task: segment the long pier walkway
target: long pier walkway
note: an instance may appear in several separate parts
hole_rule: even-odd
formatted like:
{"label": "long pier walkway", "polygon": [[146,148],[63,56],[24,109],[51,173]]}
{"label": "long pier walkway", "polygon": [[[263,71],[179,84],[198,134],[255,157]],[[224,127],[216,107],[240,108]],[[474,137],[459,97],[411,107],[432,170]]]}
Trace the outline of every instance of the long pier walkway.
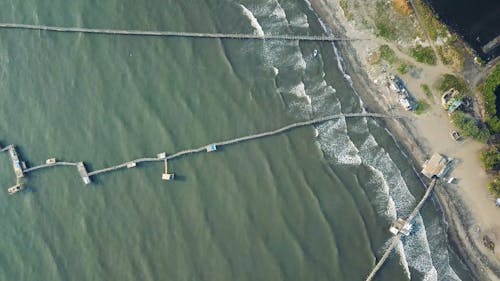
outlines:
{"label": "long pier walkway", "polygon": [[[389,256],[393,250],[398,244],[400,240],[402,233],[400,232],[395,236],[393,237],[391,243],[370,273],[366,279],[366,281],[370,281],[374,278],[376,274],[384,264]],[[434,178],[428,187],[424,195],[412,212],[405,221],[410,223],[419,212],[423,205],[427,200],[430,196],[437,183],[438,178]]]}
{"label": "long pier walkway", "polygon": [[[141,158],[129,161],[109,167],[85,173],[87,177],[94,176],[125,168],[130,168],[130,164],[133,163],[133,167],[138,164],[142,163],[162,161],[172,160],[187,155],[197,153],[206,152],[208,146],[216,147],[219,146],[225,146],[251,140],[262,138],[279,134],[292,129],[317,124],[331,120],[341,118],[366,117],[397,119],[406,117],[373,113],[350,113],[348,114],[339,114],[326,116],[301,122],[297,122],[272,131],[264,132],[218,142],[213,143],[200,147],[180,151],[170,155],[163,153],[158,154],[157,157],[149,157]],[[82,162],[57,162],[53,163],[48,163],[24,169],[23,172],[26,174],[43,169],[59,166],[75,166],[81,168]],[[7,151],[11,145],[0,151]],[[87,183],[85,179],[83,181]]]}
{"label": "long pier walkway", "polygon": [[56,32],[75,33],[105,34],[110,35],[123,35],[146,36],[175,37],[205,38],[232,39],[243,39],[266,40],[289,40],[312,41],[346,41],[365,40],[367,39],[330,36],[298,35],[288,35],[266,34],[262,35],[256,34],[245,34],[235,33],[231,34],[221,33],[208,33],[188,32],[166,31],[127,30],[109,29],[102,29],[78,27],[66,27],[26,24],[10,23],[0,23],[0,29],[14,29],[35,30]]}

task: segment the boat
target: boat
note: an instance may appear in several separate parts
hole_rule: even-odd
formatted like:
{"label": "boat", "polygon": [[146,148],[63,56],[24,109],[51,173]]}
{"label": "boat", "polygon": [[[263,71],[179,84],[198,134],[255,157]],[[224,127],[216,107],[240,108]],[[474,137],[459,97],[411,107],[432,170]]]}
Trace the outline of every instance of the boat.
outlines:
{"label": "boat", "polygon": [[316,57],[318,54],[318,50],[316,49],[314,49],[313,53],[313,57]]}
{"label": "boat", "polygon": [[56,162],[56,158],[51,158],[46,160],[46,164],[55,164]]}
{"label": "boat", "polygon": [[23,185],[19,184],[16,184],[18,185],[13,186],[8,189],[8,193],[11,195],[12,195],[24,189]]}
{"label": "boat", "polygon": [[461,135],[456,131],[452,131],[451,134],[452,139],[456,141],[459,141],[461,139]]}

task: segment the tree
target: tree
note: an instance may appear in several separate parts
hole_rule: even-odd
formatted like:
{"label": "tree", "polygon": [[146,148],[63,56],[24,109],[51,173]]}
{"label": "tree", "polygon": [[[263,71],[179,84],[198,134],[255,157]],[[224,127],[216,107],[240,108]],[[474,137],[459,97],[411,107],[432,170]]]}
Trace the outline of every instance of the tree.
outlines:
{"label": "tree", "polygon": [[500,152],[498,148],[499,147],[492,147],[486,150],[485,150],[480,153],[480,159],[486,170],[499,170],[500,168]]}
{"label": "tree", "polygon": [[488,185],[488,189],[491,193],[492,194],[496,197],[500,197],[500,177],[498,174],[497,176],[493,178],[493,179]]}

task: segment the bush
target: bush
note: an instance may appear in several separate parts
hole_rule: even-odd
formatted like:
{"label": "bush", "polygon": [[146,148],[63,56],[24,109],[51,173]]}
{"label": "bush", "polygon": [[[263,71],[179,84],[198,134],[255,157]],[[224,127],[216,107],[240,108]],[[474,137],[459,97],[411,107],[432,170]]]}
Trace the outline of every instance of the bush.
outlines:
{"label": "bush", "polygon": [[430,105],[426,102],[422,100],[419,100],[417,104],[417,106],[415,110],[415,114],[420,115],[426,112],[430,107]]}
{"label": "bush", "polygon": [[425,94],[428,98],[432,98],[433,95],[431,90],[429,86],[426,84],[420,84],[421,88]]}
{"label": "bush", "polygon": [[499,196],[500,198],[500,176],[498,175],[493,178],[493,179],[488,185],[488,189],[491,194],[498,198]]}
{"label": "bush", "polygon": [[416,59],[416,61],[427,64],[432,65],[436,65],[436,63],[437,59],[435,54],[431,47],[424,47],[420,45],[415,46],[417,47],[412,48],[411,52],[411,56]]}
{"label": "bush", "polygon": [[480,159],[482,163],[486,170],[499,170],[500,168],[500,150],[496,147],[492,147],[486,150],[485,150],[480,153]]}
{"label": "bush", "polygon": [[489,132],[487,129],[479,127],[476,120],[466,115],[462,111],[457,111],[453,113],[451,120],[460,133],[462,135],[466,137],[471,137],[481,142],[486,142],[489,138]]}
{"label": "bush", "polygon": [[500,133],[500,126],[498,117],[496,115],[497,111],[496,106],[496,97],[495,93],[496,89],[500,86],[500,65],[497,65],[493,71],[488,77],[483,85],[481,90],[483,94],[487,123],[490,129],[494,133]]}
{"label": "bush", "polygon": [[451,74],[445,74],[441,79],[441,81],[439,87],[438,87],[441,92],[444,92],[450,89],[450,88],[454,88],[459,91],[461,95],[464,95],[469,92],[469,88],[466,82],[462,79]]}
{"label": "bush", "polygon": [[388,63],[393,64],[397,61],[397,58],[395,52],[387,45],[383,45],[379,47],[380,57],[388,62]]}

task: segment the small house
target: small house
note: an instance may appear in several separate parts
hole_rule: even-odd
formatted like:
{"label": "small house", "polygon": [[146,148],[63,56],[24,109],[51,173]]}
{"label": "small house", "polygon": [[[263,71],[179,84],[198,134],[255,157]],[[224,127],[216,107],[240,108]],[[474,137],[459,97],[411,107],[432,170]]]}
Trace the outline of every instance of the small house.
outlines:
{"label": "small house", "polygon": [[400,218],[398,218],[389,229],[389,230],[392,234],[397,235],[400,233],[401,233],[406,236],[407,236],[410,234],[412,226],[412,224],[410,224],[404,220]]}
{"label": "small house", "polygon": [[431,177],[436,176],[441,179],[447,172],[449,168],[449,160],[444,156],[440,154],[436,153],[433,156],[423,164],[422,174],[429,178],[433,178]]}
{"label": "small house", "polygon": [[217,148],[215,144],[212,144],[206,147],[207,152],[212,152],[217,150]]}
{"label": "small house", "polygon": [[46,164],[55,164],[56,162],[56,158],[51,158],[46,160]]}
{"label": "small house", "polygon": [[157,159],[162,159],[166,158],[166,153],[164,152],[157,154]]}

